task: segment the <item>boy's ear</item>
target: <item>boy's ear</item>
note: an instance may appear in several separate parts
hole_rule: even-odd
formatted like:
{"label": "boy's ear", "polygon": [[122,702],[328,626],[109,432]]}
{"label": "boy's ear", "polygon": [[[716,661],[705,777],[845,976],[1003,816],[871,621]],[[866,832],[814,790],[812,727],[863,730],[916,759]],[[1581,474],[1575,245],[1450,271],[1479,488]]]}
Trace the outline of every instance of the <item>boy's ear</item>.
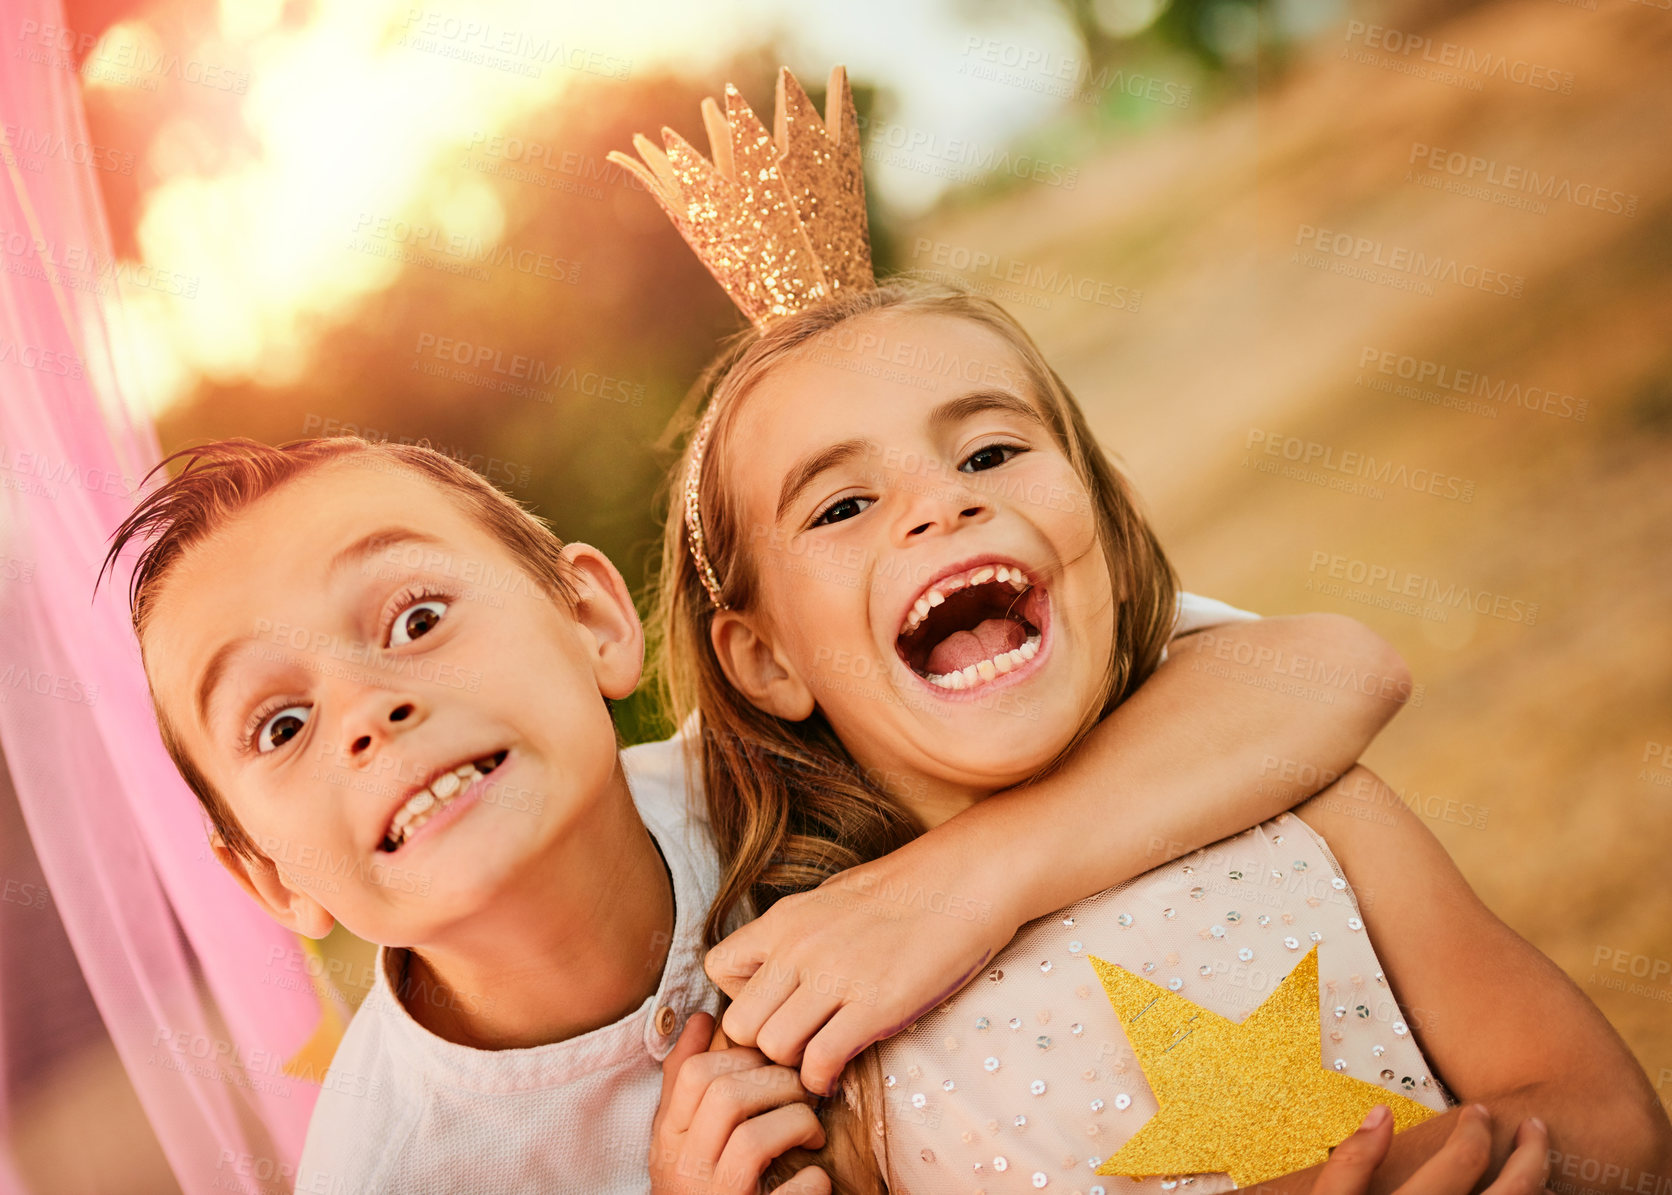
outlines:
{"label": "boy's ear", "polygon": [[628,586],[616,568],[603,553],[584,543],[570,543],[561,550],[571,566],[576,600],[574,619],[585,633],[601,694],[608,699],[624,699],[636,689],[642,674],[644,659],[644,632]]}
{"label": "boy's ear", "polygon": [[764,634],[749,613],[720,609],[714,615],[711,625],[711,640],[719,662],[729,682],[759,709],[788,721],[797,722],[807,719],[816,707],[813,694],[772,640]]}
{"label": "boy's ear", "polygon": [[218,830],[212,830],[210,842],[215,857],[240,885],[273,919],[286,928],[311,939],[324,938],[335,925],[335,917],[305,892],[287,884],[270,858],[260,852],[254,858],[247,858],[233,851],[225,842]]}

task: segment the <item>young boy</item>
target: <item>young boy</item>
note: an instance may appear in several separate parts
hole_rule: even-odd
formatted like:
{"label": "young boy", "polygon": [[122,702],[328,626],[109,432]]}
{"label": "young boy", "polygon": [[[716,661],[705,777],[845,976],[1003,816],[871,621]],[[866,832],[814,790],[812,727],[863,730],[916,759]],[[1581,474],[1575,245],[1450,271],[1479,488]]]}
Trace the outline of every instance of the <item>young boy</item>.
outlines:
{"label": "young boy", "polygon": [[[338,923],[379,946],[375,983],[340,1045],[299,1165],[297,1190],[751,1190],[773,1156],[823,1138],[796,1073],[749,1051],[721,1051],[674,1074],[704,1043],[694,1031],[669,1058],[686,1020],[717,1008],[698,944],[717,869],[678,738],[619,751],[607,703],[632,693],[642,671],[643,635],[627,585],[606,558],[585,544],[562,545],[541,521],[461,465],[426,449],[338,439],[271,447],[240,439],[189,450],[185,471],[148,495],[115,535],[108,566],[131,538],[147,537],[132,580],[133,615],[164,745],[210,817],[215,857],[280,924],[317,939]],[[1117,817],[1132,840],[1163,843],[1085,873],[1088,892],[1226,834],[1309,795],[1263,783],[1256,762],[1272,749],[1335,773],[1348,766],[1393,709],[1369,698],[1296,741],[1282,700],[1205,672],[1168,664],[1083,747],[1112,756],[1070,827]],[[978,921],[907,907],[890,915],[892,929],[918,918],[934,952],[991,951],[1032,915],[1021,880],[992,896],[1001,916]],[[947,976],[914,977],[882,1001],[851,983],[848,1057],[888,1029],[865,1005],[929,1007],[946,990]],[[1260,652],[1302,646],[1362,656],[1366,641],[1303,619],[1238,624]],[[968,849],[987,822],[970,816],[914,843],[913,861]],[[887,945],[827,963],[836,977],[908,971]],[[1049,779],[1024,796],[1074,810]],[[1188,806],[1191,790],[1212,783],[1213,811]],[[1240,812],[1224,800],[1227,776],[1245,797]],[[742,1068],[750,1081],[710,1082]]]}

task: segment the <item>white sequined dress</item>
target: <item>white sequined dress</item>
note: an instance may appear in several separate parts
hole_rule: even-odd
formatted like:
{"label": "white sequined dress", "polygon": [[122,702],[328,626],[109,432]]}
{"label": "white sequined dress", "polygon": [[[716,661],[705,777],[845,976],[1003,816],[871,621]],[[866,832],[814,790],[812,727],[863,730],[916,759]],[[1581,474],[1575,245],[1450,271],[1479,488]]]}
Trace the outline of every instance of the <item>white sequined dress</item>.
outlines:
{"label": "white sequined dress", "polygon": [[1320,1063],[1441,1111],[1451,1105],[1408,1029],[1364,928],[1355,895],[1323,840],[1294,815],[1285,814],[1023,927],[987,971],[912,1027],[878,1046],[883,1133],[873,1135],[873,1148],[893,1195],[970,1195],[1043,1190],[1071,1195],[1128,1195],[1139,1191],[1202,1195],[1235,1189],[1225,1174],[1170,1180],[1098,1176],[1093,1171],[1152,1116],[1158,1107],[1088,955],[1115,963],[1239,1024],[1262,1002],[1315,944],[1318,948]]}

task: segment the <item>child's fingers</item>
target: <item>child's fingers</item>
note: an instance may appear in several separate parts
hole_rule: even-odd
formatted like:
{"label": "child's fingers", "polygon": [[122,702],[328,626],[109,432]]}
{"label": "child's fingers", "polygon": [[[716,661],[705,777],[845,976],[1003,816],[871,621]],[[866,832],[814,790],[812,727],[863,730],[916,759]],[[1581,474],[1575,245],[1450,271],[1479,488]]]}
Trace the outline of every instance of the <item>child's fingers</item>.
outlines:
{"label": "child's fingers", "polygon": [[799,1066],[806,1046],[842,1005],[842,1001],[830,992],[820,992],[815,985],[802,984],[770,1016],[756,1033],[755,1046],[776,1062],[790,1066]]}
{"label": "child's fingers", "polygon": [[761,917],[739,928],[710,949],[705,957],[705,970],[712,982],[734,1000],[739,997],[747,983],[769,955],[772,943],[768,934],[767,917]]}
{"label": "child's fingers", "polygon": [[820,1149],[825,1142],[824,1129],[812,1109],[806,1104],[794,1103],[775,1108],[740,1124],[730,1137],[715,1167],[715,1173],[723,1190],[733,1191],[740,1195],[754,1195],[759,1180],[773,1160],[790,1149],[800,1146],[810,1149]]}
{"label": "child's fingers", "polygon": [[745,983],[723,1015],[722,1022],[729,1037],[735,1042],[753,1046],[758,1044],[758,1032],[768,1019],[793,995],[800,982],[794,968],[781,965],[769,960]]}
{"label": "child's fingers", "polygon": [[1482,1195],[1535,1195],[1543,1189],[1548,1178],[1549,1170],[1548,1135],[1544,1124],[1535,1117],[1522,1122],[1517,1131],[1514,1149],[1494,1180]]}
{"label": "child's fingers", "polygon": [[720,1157],[733,1133],[749,1119],[779,1107],[794,1103],[812,1104],[817,1099],[803,1088],[795,1071],[780,1066],[759,1066],[718,1077],[709,1084],[692,1119],[686,1138],[686,1150],[695,1157],[711,1160]]}
{"label": "child's fingers", "polygon": [[1483,1106],[1476,1104],[1464,1108],[1445,1144],[1420,1167],[1398,1190],[1397,1195],[1468,1195],[1489,1165],[1491,1148],[1489,1115]]}
{"label": "child's fingers", "polygon": [[663,1129],[683,1133],[689,1130],[707,1090],[716,1079],[734,1072],[765,1066],[768,1061],[757,1051],[741,1046],[721,1051],[705,1051],[686,1058],[673,1080],[671,1092],[665,1099],[661,1113]]}
{"label": "child's fingers", "polygon": [[831,1180],[825,1171],[815,1166],[810,1166],[798,1172],[786,1182],[775,1188],[774,1195],[829,1195],[832,1190]]}
{"label": "child's fingers", "polygon": [[[714,1017],[706,1012],[697,1012],[690,1017],[675,1044],[662,1063],[662,1083],[657,1115],[658,1120],[666,1123],[671,1107],[670,1096],[685,1062],[708,1048],[715,1024]],[[688,1125],[689,1115],[684,1118]]]}
{"label": "child's fingers", "polygon": [[1376,1105],[1365,1118],[1357,1130],[1333,1150],[1314,1181],[1311,1195],[1364,1195],[1368,1190],[1373,1172],[1385,1157],[1392,1139],[1392,1116],[1386,1105]]}
{"label": "child's fingers", "polygon": [[870,1045],[903,1029],[906,1025],[886,1026],[877,1024],[877,1010],[872,1006],[843,1004],[814,1036],[804,1049],[801,1065],[801,1080],[808,1090],[827,1096],[833,1093],[840,1075],[849,1062]]}

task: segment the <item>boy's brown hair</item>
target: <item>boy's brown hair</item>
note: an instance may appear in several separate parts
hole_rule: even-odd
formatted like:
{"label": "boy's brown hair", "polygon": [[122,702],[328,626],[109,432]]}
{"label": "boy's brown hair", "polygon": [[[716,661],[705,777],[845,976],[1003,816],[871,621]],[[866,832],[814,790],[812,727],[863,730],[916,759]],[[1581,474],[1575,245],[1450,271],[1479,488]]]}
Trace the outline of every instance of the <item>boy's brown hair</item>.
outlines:
{"label": "boy's brown hair", "polygon": [[[144,635],[162,588],[183,556],[244,510],[285,483],[332,462],[359,460],[373,467],[402,470],[430,479],[507,549],[548,597],[571,607],[573,598],[563,544],[546,521],[458,461],[426,445],[378,442],[347,436],[293,440],[276,447],[240,436],[182,449],[159,461],[147,474],[140,489],[160,470],[183,458],[181,472],[146,495],[115,531],[94,590],[129,542],[141,537],[147,541],[134,566],[128,590],[132,624],[144,658]],[[183,779],[201,803],[219,840],[248,860],[262,853],[186,752],[177,729],[168,720],[151,689],[151,698],[163,744]]]}

